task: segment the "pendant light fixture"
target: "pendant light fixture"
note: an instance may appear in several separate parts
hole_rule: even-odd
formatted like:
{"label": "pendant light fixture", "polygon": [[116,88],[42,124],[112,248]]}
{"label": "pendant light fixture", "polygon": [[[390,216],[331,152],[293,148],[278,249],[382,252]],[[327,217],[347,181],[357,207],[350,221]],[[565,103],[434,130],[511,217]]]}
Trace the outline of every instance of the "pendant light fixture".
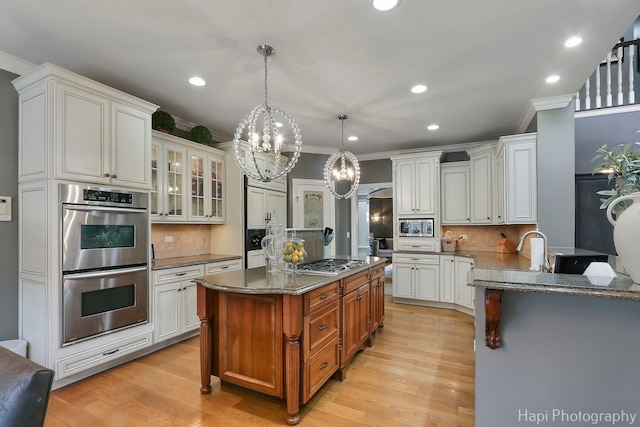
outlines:
{"label": "pendant light fixture", "polygon": [[[244,117],[239,124],[234,134],[233,147],[236,162],[246,176],[262,182],[269,182],[277,179],[289,173],[294,167],[300,156],[302,141],[298,126],[294,120],[288,113],[268,105],[267,74],[267,63],[268,57],[274,54],[275,50],[270,45],[259,45],[256,50],[264,57],[264,103],[255,107],[250,114]],[[280,128],[283,122],[288,124],[293,135],[293,153],[285,165],[281,156],[282,145],[284,141],[283,133]],[[258,166],[262,163],[255,158],[261,153],[273,154],[274,160],[270,171]],[[243,156],[241,145],[243,131],[249,146],[247,155]],[[274,114],[278,116],[279,120],[275,119]]]}
{"label": "pendant light fixture", "polygon": [[[355,191],[358,186],[360,178],[360,170],[358,161],[355,155],[348,151],[344,151],[344,121],[349,117],[346,115],[339,115],[338,118],[341,122],[342,130],[342,145],[339,151],[330,156],[324,166],[324,179],[327,186],[330,191],[336,198],[343,199],[349,198]],[[351,188],[345,193],[341,194],[336,191],[336,184],[340,182],[349,183]]]}

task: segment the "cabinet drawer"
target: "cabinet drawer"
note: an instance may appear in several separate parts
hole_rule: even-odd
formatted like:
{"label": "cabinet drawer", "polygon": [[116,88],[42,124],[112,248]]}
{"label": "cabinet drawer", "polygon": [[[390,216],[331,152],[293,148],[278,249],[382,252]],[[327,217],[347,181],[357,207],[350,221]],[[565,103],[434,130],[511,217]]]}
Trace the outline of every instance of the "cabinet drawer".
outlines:
{"label": "cabinet drawer", "polygon": [[241,259],[235,259],[233,260],[223,261],[205,264],[205,274],[209,275],[221,272],[237,270],[241,269],[241,265],[242,261]]}
{"label": "cabinet drawer", "polygon": [[151,332],[136,336],[123,340],[117,341],[111,344],[98,347],[57,361],[56,364],[56,377],[59,379],[81,372],[112,360],[142,349],[151,345]]}
{"label": "cabinet drawer", "polygon": [[418,239],[402,238],[398,238],[397,248],[394,250],[407,251],[414,251],[435,252],[439,243],[435,241],[427,240],[429,241],[423,241]]}
{"label": "cabinet drawer", "polygon": [[371,275],[370,273],[371,280],[373,280],[379,277],[384,275],[385,267],[386,266],[383,264],[371,268]]}
{"label": "cabinet drawer", "polygon": [[398,262],[402,263],[423,264],[439,264],[439,255],[431,255],[409,254],[394,254],[393,259],[394,263]]}
{"label": "cabinet drawer", "polygon": [[326,382],[338,369],[339,353],[338,339],[336,338],[325,347],[313,358],[304,364],[303,381],[303,403],[306,403]]}
{"label": "cabinet drawer", "polygon": [[154,285],[176,282],[203,276],[204,274],[204,265],[194,265],[194,266],[157,270],[153,272],[154,281]]}
{"label": "cabinet drawer", "polygon": [[339,283],[337,281],[309,292],[304,295],[305,307],[305,316],[317,310],[326,305],[338,300],[339,293],[338,292],[338,287]]}
{"label": "cabinet drawer", "polygon": [[369,270],[365,270],[358,273],[356,273],[344,279],[343,280],[343,295],[346,295],[352,291],[369,282],[370,277],[369,274]]}
{"label": "cabinet drawer", "polygon": [[339,319],[339,303],[337,299],[335,301],[310,315],[305,317],[304,326],[304,337],[305,342],[304,353],[304,359],[307,360],[311,358],[322,348],[329,342],[338,337]]}

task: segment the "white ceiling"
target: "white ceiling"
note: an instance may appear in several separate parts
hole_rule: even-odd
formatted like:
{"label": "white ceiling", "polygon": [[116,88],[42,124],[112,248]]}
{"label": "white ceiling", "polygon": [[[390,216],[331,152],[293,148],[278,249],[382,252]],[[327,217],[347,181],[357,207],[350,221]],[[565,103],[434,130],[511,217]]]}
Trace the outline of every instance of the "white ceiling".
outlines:
{"label": "white ceiling", "polygon": [[[263,58],[255,51],[258,44],[271,44],[277,52],[269,60],[269,104],[290,113],[300,125],[304,151],[330,153],[342,144],[338,114],[348,114],[344,135],[358,134],[359,142],[345,142],[346,149],[371,158],[394,151],[493,140],[516,131],[531,100],[575,93],[611,47],[640,14],[639,0],[537,0],[533,1],[487,0],[482,2],[405,0],[394,10],[384,13],[372,9],[370,0],[133,0],[85,1],[64,0],[4,0],[0,2],[0,51],[34,64],[50,62],[155,103],[178,118],[206,126],[231,138],[239,120],[263,99]],[[585,40],[575,49],[564,48],[564,40],[578,34]],[[188,77],[199,75],[209,83],[199,88],[187,84]],[[428,92],[414,95],[408,89],[418,82],[429,86]],[[544,82],[549,74],[558,74],[562,79],[553,86]],[[427,124],[439,123],[439,131],[427,132]]]}

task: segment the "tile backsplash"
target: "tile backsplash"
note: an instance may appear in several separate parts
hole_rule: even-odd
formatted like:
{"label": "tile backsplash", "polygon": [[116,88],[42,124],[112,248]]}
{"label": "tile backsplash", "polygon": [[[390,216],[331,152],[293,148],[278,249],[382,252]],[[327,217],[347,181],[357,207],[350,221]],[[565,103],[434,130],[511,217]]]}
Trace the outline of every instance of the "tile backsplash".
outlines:
{"label": "tile backsplash", "polygon": [[[496,252],[497,243],[502,237],[499,233],[503,233],[513,244],[517,246],[523,234],[531,230],[535,230],[536,226],[532,224],[523,224],[519,225],[498,225],[476,226],[457,226],[441,225],[441,234],[443,237],[445,232],[450,230],[456,237],[465,234],[469,238],[466,240],[458,240],[456,250],[463,250]],[[528,258],[530,257],[530,245],[525,244],[521,254]]]}
{"label": "tile backsplash", "polygon": [[211,238],[211,225],[183,224],[151,224],[151,242],[154,246],[155,254],[155,259],[162,259],[187,256],[210,254]]}

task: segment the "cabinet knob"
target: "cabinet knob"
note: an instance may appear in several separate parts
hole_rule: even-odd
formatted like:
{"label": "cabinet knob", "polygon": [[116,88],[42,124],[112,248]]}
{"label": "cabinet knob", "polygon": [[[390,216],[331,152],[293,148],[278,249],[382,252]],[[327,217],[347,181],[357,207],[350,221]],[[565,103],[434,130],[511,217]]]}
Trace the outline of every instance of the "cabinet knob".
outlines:
{"label": "cabinet knob", "polygon": [[110,174],[109,173],[105,173],[104,176],[105,177],[110,177]]}
{"label": "cabinet knob", "polygon": [[118,177],[116,176],[118,175],[114,174],[113,173],[112,178],[116,179]]}
{"label": "cabinet knob", "polygon": [[178,288],[177,291],[177,292],[181,292],[182,290],[182,288]]}

